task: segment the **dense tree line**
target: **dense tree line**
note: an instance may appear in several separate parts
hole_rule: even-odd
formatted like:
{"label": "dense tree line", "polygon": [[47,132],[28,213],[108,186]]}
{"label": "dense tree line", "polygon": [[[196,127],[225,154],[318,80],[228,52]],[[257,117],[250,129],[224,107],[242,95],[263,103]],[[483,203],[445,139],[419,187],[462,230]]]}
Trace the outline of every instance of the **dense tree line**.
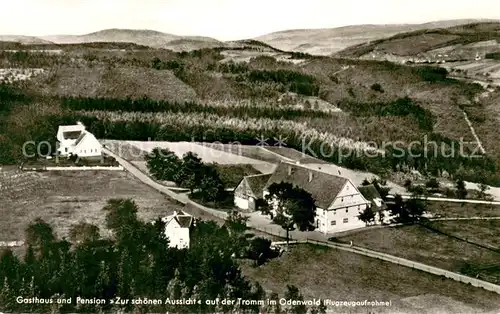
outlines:
{"label": "dense tree line", "polygon": [[[38,125],[35,133],[40,140],[53,139],[59,125],[73,124],[77,121],[82,121],[93,134],[98,138],[145,141],[151,140],[160,141],[191,141],[232,143],[236,142],[246,145],[257,145],[261,136],[269,139],[268,144],[272,146],[276,143],[276,138],[287,137],[287,146],[309,154],[314,153],[318,158],[353,169],[368,171],[382,175],[390,171],[397,171],[406,168],[416,169],[425,174],[437,175],[444,170],[453,175],[460,175],[463,180],[486,183],[493,185],[500,185],[495,161],[487,156],[468,156],[464,154],[456,154],[459,147],[455,142],[455,154],[445,155],[440,152],[435,153],[431,147],[415,146],[411,148],[411,154],[405,151],[406,147],[388,147],[385,154],[365,154],[346,148],[331,147],[327,149],[328,155],[322,155],[318,153],[325,150],[325,144],[320,140],[312,140],[293,133],[276,130],[234,129],[221,126],[214,126],[208,131],[206,126],[194,125],[186,125],[180,121],[177,125],[134,120],[126,121],[118,121],[102,120],[92,117],[75,113],[68,113],[57,116],[48,116],[45,123]],[[18,145],[19,151],[15,154],[7,152],[0,162],[6,163],[13,160],[20,160],[20,156],[22,143],[13,142],[11,138],[5,138],[6,145]]]}
{"label": "dense tree line", "polygon": [[370,104],[355,102],[341,102],[339,105],[341,109],[351,112],[359,116],[412,116],[418,123],[420,128],[428,131],[432,131],[434,122],[433,114],[428,110],[415,103],[410,98],[406,97],[405,98],[401,98],[391,102],[385,103],[378,103]]}
{"label": "dense tree line", "polygon": [[299,72],[289,70],[280,69],[276,70],[252,70],[244,75],[244,79],[248,80],[251,82],[272,82],[284,85],[288,91],[308,96],[318,96],[319,92],[319,88],[314,77],[309,75],[303,74]]}
{"label": "dense tree line", "polygon": [[487,59],[500,60],[500,52],[492,52],[494,53],[489,53],[485,54],[485,58]]}
{"label": "dense tree line", "polygon": [[181,187],[188,188],[192,194],[196,191],[204,202],[221,202],[225,196],[225,186],[214,164],[204,164],[198,156],[191,152],[186,153],[181,159],[168,149],[154,148],[152,152],[145,155],[148,169],[155,179],[165,181],[172,181]]}
{"label": "dense tree line", "polygon": [[[272,309],[257,305],[228,306],[208,305],[204,302],[218,298],[256,300],[266,300],[266,293],[258,283],[253,283],[244,278],[234,257],[241,247],[250,244],[237,241],[245,230],[237,220],[220,227],[214,222],[197,221],[191,233],[190,248],[181,250],[169,247],[164,231],[164,223],[159,219],[154,223],[141,222],[137,217],[137,206],[132,200],[110,200],[104,208],[107,228],[112,231],[112,238],[101,238],[97,226],[81,223],[70,230],[71,241],[56,238],[52,227],[39,218],[26,229],[26,242],[28,246],[24,258],[20,259],[7,248],[0,256],[0,310],[11,312],[112,312],[121,311],[195,313],[223,312],[256,313],[272,312]],[[195,298],[203,301],[200,305],[134,305],[130,303],[109,304],[116,296],[125,299],[180,299]],[[58,298],[72,298],[72,304],[38,304],[17,302],[16,297],[45,299]],[[106,304],[76,304],[76,297],[106,299]],[[300,294],[296,287],[289,287],[285,297],[293,297],[290,293]],[[257,253],[269,247],[259,240],[264,245],[252,244]]]}
{"label": "dense tree line", "polygon": [[315,110],[303,110],[288,108],[280,108],[276,106],[236,106],[232,107],[226,106],[209,106],[190,102],[180,103],[153,100],[148,98],[136,99],[87,98],[75,97],[62,97],[61,104],[64,109],[77,110],[94,110],[117,111],[142,112],[162,112],[185,113],[202,113],[233,117],[253,117],[258,118],[263,117],[273,119],[288,119],[300,117],[329,117],[328,113]]}
{"label": "dense tree line", "polygon": [[36,68],[40,68],[51,67],[57,65],[63,64],[69,62],[69,57],[65,55],[55,55],[45,52],[13,51],[8,51],[2,50],[0,53],[0,62],[6,63],[9,67]]}

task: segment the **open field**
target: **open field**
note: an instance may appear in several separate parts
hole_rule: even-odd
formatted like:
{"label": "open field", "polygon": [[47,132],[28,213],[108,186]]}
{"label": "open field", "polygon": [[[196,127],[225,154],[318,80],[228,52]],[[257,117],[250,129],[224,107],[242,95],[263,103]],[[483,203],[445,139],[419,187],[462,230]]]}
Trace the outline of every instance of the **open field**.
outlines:
{"label": "open field", "polygon": [[465,313],[483,313],[500,309],[500,301],[497,294],[469,286],[450,280],[401,266],[351,253],[338,250],[307,245],[291,246],[290,252],[284,254],[281,258],[273,260],[260,267],[256,268],[247,265],[243,267],[244,274],[261,283],[266,290],[277,292],[282,296],[288,283],[298,287],[306,300],[316,298],[325,298],[335,300],[362,301],[366,300],[391,301],[393,306],[386,308],[381,307],[373,308],[341,308],[331,309],[336,313]]}
{"label": "open field", "polygon": [[483,204],[478,204],[464,203],[463,205],[460,203],[455,203],[432,201],[428,201],[428,211],[434,215],[445,218],[475,217],[500,217],[500,206],[487,205]]}
{"label": "open field", "polygon": [[467,221],[461,220],[463,221],[437,221],[432,223],[432,226],[444,232],[472,242],[481,244],[486,246],[495,247],[500,249],[500,220],[471,220]]}
{"label": "open field", "polygon": [[147,142],[133,141],[128,141],[128,144],[132,145],[141,150],[151,152],[154,148],[159,147],[173,151],[178,157],[182,157],[186,152],[192,152],[196,154],[206,163],[231,164],[268,164],[267,162],[236,155],[194,143],[190,142],[157,142],[151,141]]}
{"label": "open field", "polygon": [[[338,239],[346,242],[353,241],[354,245],[363,247],[430,265],[456,272],[462,272],[466,264],[486,266],[498,265],[500,258],[500,252],[496,252],[436,232],[419,225],[412,226],[390,227],[370,230],[342,237]],[[492,274],[485,270],[476,272],[478,278],[498,284],[500,283],[500,274]],[[482,232],[484,236],[488,236],[480,228],[478,235]],[[447,222],[448,226],[453,222]]]}
{"label": "open field", "polygon": [[167,214],[175,210],[183,209],[184,205],[179,205],[158,192],[142,184],[126,172],[104,171],[91,171],[75,172],[71,171],[59,172],[19,172],[13,170],[0,172],[1,177],[0,204],[0,241],[24,240],[24,229],[39,216],[52,225],[59,236],[66,236],[71,226],[81,221],[85,221],[99,226],[102,232],[104,231],[105,215],[102,211],[102,207],[106,204],[107,200],[115,198],[132,198],[140,208],[138,215],[141,219],[148,221]]}

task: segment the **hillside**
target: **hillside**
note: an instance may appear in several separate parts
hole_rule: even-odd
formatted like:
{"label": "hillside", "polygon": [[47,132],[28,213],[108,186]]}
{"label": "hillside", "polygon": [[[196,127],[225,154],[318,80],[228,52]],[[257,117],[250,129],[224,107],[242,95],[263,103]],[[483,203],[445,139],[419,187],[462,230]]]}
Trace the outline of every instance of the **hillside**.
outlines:
{"label": "hillside", "polygon": [[317,55],[328,55],[342,50],[348,47],[371,41],[393,36],[399,33],[425,29],[453,27],[454,26],[476,22],[479,20],[465,19],[460,20],[452,20],[426,23],[422,24],[380,25],[358,25],[334,28],[322,29],[309,29],[287,30],[268,34],[260,36],[255,39],[285,51],[293,51],[304,52]]}
{"label": "hillside", "polygon": [[[459,140],[475,141],[460,106],[467,106],[468,113],[479,109],[472,100],[482,91],[480,86],[448,78],[446,72],[433,67],[413,67],[385,62],[328,58],[298,53],[279,52],[257,42],[239,42],[252,47],[216,48],[177,52],[161,49],[150,49],[127,51],[104,49],[75,49],[56,55],[33,52],[16,53],[7,51],[0,52],[0,63],[5,69],[26,68],[45,69],[20,86],[33,96],[41,111],[25,111],[21,104],[4,123],[4,134],[18,134],[6,136],[6,160],[16,160],[8,151],[16,151],[21,140],[32,137],[39,138],[55,132],[52,128],[61,123],[69,123],[76,119],[84,122],[100,138],[144,141],[150,139],[161,141],[237,141],[247,145],[255,145],[260,135],[269,138],[288,138],[287,146],[304,151],[303,138],[311,140],[313,154],[326,154],[317,157],[348,168],[371,172],[400,182],[403,177],[391,178],[396,171],[414,168],[428,175],[438,175],[444,170],[452,174],[459,173],[472,182],[483,181],[493,185],[500,184],[494,160],[500,153],[493,137],[482,138],[484,146],[490,148],[487,158],[469,158],[456,154],[452,159],[442,156],[428,158],[422,154],[416,160],[409,155],[384,157],[353,153],[368,148],[368,141],[386,149],[385,142],[405,147],[414,141],[431,140],[443,145],[457,145]],[[495,133],[493,117],[487,116],[482,120],[474,121],[474,126],[483,132]],[[35,114],[35,122],[19,124],[25,114]],[[333,150],[325,153],[322,143],[327,143]],[[46,129],[26,132],[31,127]]]}
{"label": "hillside", "polygon": [[0,42],[14,42],[22,44],[51,44],[52,42],[48,40],[46,40],[36,37],[31,36],[15,35],[0,35]]}
{"label": "hillside", "polygon": [[445,62],[471,60],[478,58],[484,58],[487,54],[499,51],[500,47],[500,23],[496,22],[482,22],[443,28],[434,28],[401,33],[388,38],[381,39],[349,47],[337,53],[336,56],[376,60],[403,61],[422,62]]}
{"label": "hillside", "polygon": [[109,29],[83,35],[59,35],[45,36],[40,38],[59,44],[81,43],[98,42],[119,42],[134,43],[140,45],[156,48],[170,48],[183,43],[178,41],[188,41],[198,49],[217,45],[221,43],[215,39],[207,37],[193,36],[181,36],[150,30],[116,29]]}

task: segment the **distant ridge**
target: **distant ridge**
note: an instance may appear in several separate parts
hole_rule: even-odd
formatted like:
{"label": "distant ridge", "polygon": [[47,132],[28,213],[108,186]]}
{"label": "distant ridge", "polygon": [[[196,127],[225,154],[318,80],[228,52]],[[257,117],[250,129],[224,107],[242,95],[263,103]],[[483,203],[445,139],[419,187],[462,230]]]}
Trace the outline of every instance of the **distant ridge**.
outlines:
{"label": "distant ridge", "polygon": [[200,46],[206,45],[211,47],[215,44],[223,44],[214,38],[198,36],[180,36],[152,30],[124,29],[108,29],[82,35],[55,35],[39,37],[43,40],[49,41],[58,44],[84,43],[95,42],[124,42],[133,43],[154,48],[170,48],[172,41],[189,40],[192,44],[195,43]]}
{"label": "distant ridge", "polygon": [[0,42],[14,42],[22,44],[53,44],[53,42],[36,37],[31,36],[15,35],[0,35]]}
{"label": "distant ridge", "polygon": [[495,22],[498,20],[484,19],[461,19],[457,20],[451,20],[437,21],[420,24],[397,24],[375,25],[371,24],[363,25],[356,25],[333,28],[313,29],[299,29],[279,31],[260,36],[254,39],[265,43],[282,50],[304,52],[320,55],[330,55],[346,48],[352,46],[379,39],[390,37],[400,33],[425,29],[444,28],[473,23],[482,22]]}

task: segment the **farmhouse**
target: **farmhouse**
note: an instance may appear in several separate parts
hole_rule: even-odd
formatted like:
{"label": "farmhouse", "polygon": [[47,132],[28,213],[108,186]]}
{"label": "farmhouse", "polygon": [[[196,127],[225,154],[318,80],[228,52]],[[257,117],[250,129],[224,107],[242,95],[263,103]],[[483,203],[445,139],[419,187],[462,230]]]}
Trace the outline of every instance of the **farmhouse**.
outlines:
{"label": "farmhouse", "polygon": [[165,234],[169,241],[169,247],[177,247],[178,249],[182,249],[189,248],[190,244],[190,230],[193,224],[193,217],[185,212],[179,211],[180,212],[175,211],[172,215],[162,218],[162,220],[165,224]]}
{"label": "farmhouse", "polygon": [[252,212],[256,210],[256,201],[262,198],[263,194],[263,190],[266,185],[272,174],[258,174],[244,177],[236,188],[234,192],[234,200],[235,206],[244,211]]}
{"label": "farmhouse", "polygon": [[87,131],[85,127],[82,123],[78,122],[76,125],[67,125],[59,126],[57,134],[57,139],[59,143],[58,154],[62,156],[77,155],[80,157],[97,157],[102,155],[102,146],[93,134]]}
{"label": "farmhouse", "polygon": [[273,174],[247,176],[240,183],[235,191],[235,205],[245,211],[254,211],[256,199],[265,198],[268,193],[267,189],[274,183],[290,183],[310,193],[315,200],[316,208],[316,229],[324,234],[364,227],[365,223],[358,219],[358,215],[368,207],[373,205],[381,210],[385,207],[377,191],[375,195],[371,188],[365,188],[368,200],[349,179],[319,171],[307,168],[299,164],[287,162],[280,162]]}

